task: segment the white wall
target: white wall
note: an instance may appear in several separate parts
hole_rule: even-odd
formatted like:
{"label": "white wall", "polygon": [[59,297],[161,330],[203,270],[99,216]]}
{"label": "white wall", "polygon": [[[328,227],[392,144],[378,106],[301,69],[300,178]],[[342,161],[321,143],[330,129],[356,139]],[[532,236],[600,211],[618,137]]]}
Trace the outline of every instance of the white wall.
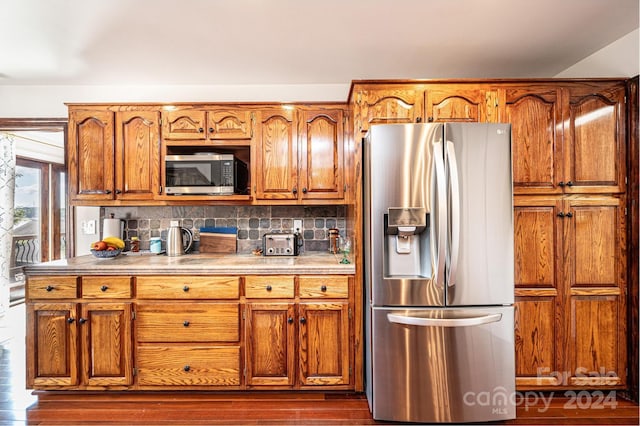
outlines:
{"label": "white wall", "polygon": [[350,82],[346,84],[314,85],[285,85],[197,86],[186,85],[180,86],[20,86],[0,85],[0,117],[45,117],[54,118],[67,116],[67,109],[65,103],[103,102],[108,103],[142,102],[159,102],[163,103],[180,102],[298,102],[313,101],[346,102],[350,86]]}
{"label": "white wall", "polygon": [[633,77],[640,74],[640,30],[636,30],[619,39],[563,71],[555,76],[560,78],[599,77]]}

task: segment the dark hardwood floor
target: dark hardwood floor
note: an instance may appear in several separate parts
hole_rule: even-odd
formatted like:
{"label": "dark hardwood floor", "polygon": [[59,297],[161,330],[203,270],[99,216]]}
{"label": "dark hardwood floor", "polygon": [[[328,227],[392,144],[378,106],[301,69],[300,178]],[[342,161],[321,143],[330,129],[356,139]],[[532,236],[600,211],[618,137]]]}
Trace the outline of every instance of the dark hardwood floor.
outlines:
{"label": "dark hardwood floor", "polygon": [[[372,420],[365,397],[359,394],[271,393],[234,394],[190,393],[186,394],[164,393],[128,394],[120,393],[71,394],[62,392],[33,394],[25,388],[24,304],[13,307],[0,332],[0,425],[146,425],[357,425],[388,424]],[[616,397],[605,401],[597,396],[591,397],[586,393],[566,396],[561,392],[555,398],[542,400],[538,395],[523,393],[518,401],[517,419],[503,424],[639,424],[638,405]]]}

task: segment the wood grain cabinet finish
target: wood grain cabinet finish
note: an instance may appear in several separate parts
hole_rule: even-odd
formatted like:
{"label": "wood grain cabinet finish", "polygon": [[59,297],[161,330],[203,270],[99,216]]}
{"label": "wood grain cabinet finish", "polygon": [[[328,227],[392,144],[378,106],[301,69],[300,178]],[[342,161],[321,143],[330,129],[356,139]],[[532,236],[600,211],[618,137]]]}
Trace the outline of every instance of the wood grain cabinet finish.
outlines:
{"label": "wood grain cabinet finish", "polygon": [[529,388],[620,386],[626,382],[626,336],[625,303],[626,269],[625,213],[621,197],[608,195],[566,196],[516,196],[514,200],[516,309],[516,382],[521,389]]}
{"label": "wood grain cabinet finish", "polygon": [[422,88],[418,88],[413,85],[360,85],[356,84],[352,95],[354,112],[354,123],[356,131],[356,137],[367,132],[371,124],[388,123],[414,123],[423,121],[424,99],[424,93]]}
{"label": "wood grain cabinet finish", "polygon": [[[309,389],[321,387],[341,389],[349,389],[351,385],[352,363],[352,349],[349,338],[351,327],[348,276],[299,276],[297,280],[299,291],[297,298],[272,300],[260,293],[247,291],[247,297],[257,297],[248,301],[246,318],[246,349],[247,387],[264,388],[290,388]],[[286,284],[291,277],[283,276],[282,280]],[[247,283],[253,279],[259,277],[246,277]]]}
{"label": "wood grain cabinet finish", "polygon": [[212,107],[205,109],[197,109],[197,107],[187,107],[163,111],[163,138],[167,140],[180,141],[231,140],[252,140],[254,129],[254,116],[252,110],[245,108],[218,108]]}
{"label": "wood grain cabinet finish", "polygon": [[178,300],[189,299],[237,299],[240,294],[240,278],[236,276],[201,276],[179,275],[168,276],[162,275],[148,275],[136,277],[136,291],[138,299],[174,299]]}
{"label": "wood grain cabinet finish", "polygon": [[33,276],[27,278],[26,293],[26,297],[30,299],[72,299],[77,297],[79,276]]}
{"label": "wood grain cabinet finish", "polygon": [[72,387],[76,388],[126,386],[132,384],[131,303],[89,303],[85,304],[69,303],[34,303],[27,306],[27,321],[30,328],[27,334],[27,344],[34,352],[27,355],[27,383],[35,389],[49,389],[61,387]]}
{"label": "wood grain cabinet finish", "polygon": [[160,192],[160,155],[159,112],[135,108],[116,112],[106,109],[88,110],[70,107],[69,116],[69,134],[67,146],[67,159],[69,178],[69,198],[72,203],[95,202],[108,203],[115,200],[153,200]]}
{"label": "wood grain cabinet finish", "polygon": [[442,84],[443,85],[428,86],[425,92],[425,122],[479,122],[492,121],[488,119],[488,112],[493,110],[489,101],[491,98],[486,94],[487,89],[480,85],[474,85],[470,87],[468,85]]}

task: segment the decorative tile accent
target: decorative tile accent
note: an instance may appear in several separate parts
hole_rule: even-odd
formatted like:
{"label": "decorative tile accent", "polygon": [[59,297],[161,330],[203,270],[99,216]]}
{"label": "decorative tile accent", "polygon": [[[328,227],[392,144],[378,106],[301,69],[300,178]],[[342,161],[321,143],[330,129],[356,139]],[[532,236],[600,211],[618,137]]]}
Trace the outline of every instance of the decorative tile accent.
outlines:
{"label": "decorative tile accent", "polygon": [[149,250],[149,238],[158,236],[166,241],[166,231],[172,219],[180,221],[181,225],[193,231],[195,243],[193,248],[197,250],[199,243],[199,228],[204,227],[237,227],[238,253],[249,253],[254,249],[262,247],[262,236],[268,232],[293,232],[293,219],[303,219],[303,244],[302,251],[328,251],[327,229],[336,227],[344,235],[346,210],[344,206],[197,206],[125,207],[104,207],[101,211],[101,217],[108,217],[112,212],[116,218],[126,219],[126,238],[137,236],[140,240],[140,249]]}

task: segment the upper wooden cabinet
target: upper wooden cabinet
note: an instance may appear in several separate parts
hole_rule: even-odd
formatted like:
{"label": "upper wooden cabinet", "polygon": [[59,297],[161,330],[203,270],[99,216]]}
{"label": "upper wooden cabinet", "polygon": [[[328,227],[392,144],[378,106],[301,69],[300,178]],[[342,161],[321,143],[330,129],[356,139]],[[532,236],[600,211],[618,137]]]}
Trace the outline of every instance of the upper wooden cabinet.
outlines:
{"label": "upper wooden cabinet", "polygon": [[93,201],[107,203],[114,200],[151,200],[160,193],[160,140],[159,136],[160,116],[159,112],[151,110],[138,110],[134,108],[115,112],[105,109],[88,110],[84,109],[70,109],[69,135],[67,146],[67,159],[69,179],[69,196],[71,202]]}
{"label": "upper wooden cabinet", "polygon": [[595,85],[577,84],[549,84],[503,85],[498,87],[499,108],[498,121],[511,123],[512,128],[514,194],[598,193],[620,193],[625,191],[625,138],[624,99],[625,89],[623,84],[606,84]]}
{"label": "upper wooden cabinet", "polygon": [[71,201],[82,200],[112,200],[115,192],[114,169],[114,112],[106,110],[70,110],[68,131],[67,156],[69,187],[69,196]]}
{"label": "upper wooden cabinet", "polygon": [[413,85],[380,85],[372,87],[363,86],[355,88],[353,93],[355,128],[366,134],[371,124],[384,123],[413,123],[423,121],[423,107],[424,97],[423,90]]}
{"label": "upper wooden cabinet", "polygon": [[493,98],[487,96],[486,90],[483,86],[477,85],[470,87],[463,85],[448,85],[444,84],[429,88],[425,92],[425,121],[430,122],[480,122],[491,121],[487,119],[487,111],[492,109],[492,105],[488,106],[488,102]]}
{"label": "upper wooden cabinet", "polygon": [[345,183],[344,162],[344,109],[327,107],[310,109],[303,108],[296,110],[282,108],[271,110],[264,110],[258,113],[257,136],[255,163],[255,195],[257,200],[329,200],[340,201],[344,199]]}
{"label": "upper wooden cabinet", "polygon": [[626,150],[625,135],[626,124],[625,119],[625,85],[621,84],[604,86],[585,84],[570,86],[567,90],[567,106],[565,134],[565,158],[564,175],[565,193],[621,193],[625,191],[626,164],[625,159]]}
{"label": "upper wooden cabinet", "polygon": [[216,108],[209,110],[203,110],[187,108],[183,109],[163,110],[163,139],[168,140],[183,140],[187,141],[208,140],[249,140],[253,137],[254,117],[251,110],[244,108]]}

